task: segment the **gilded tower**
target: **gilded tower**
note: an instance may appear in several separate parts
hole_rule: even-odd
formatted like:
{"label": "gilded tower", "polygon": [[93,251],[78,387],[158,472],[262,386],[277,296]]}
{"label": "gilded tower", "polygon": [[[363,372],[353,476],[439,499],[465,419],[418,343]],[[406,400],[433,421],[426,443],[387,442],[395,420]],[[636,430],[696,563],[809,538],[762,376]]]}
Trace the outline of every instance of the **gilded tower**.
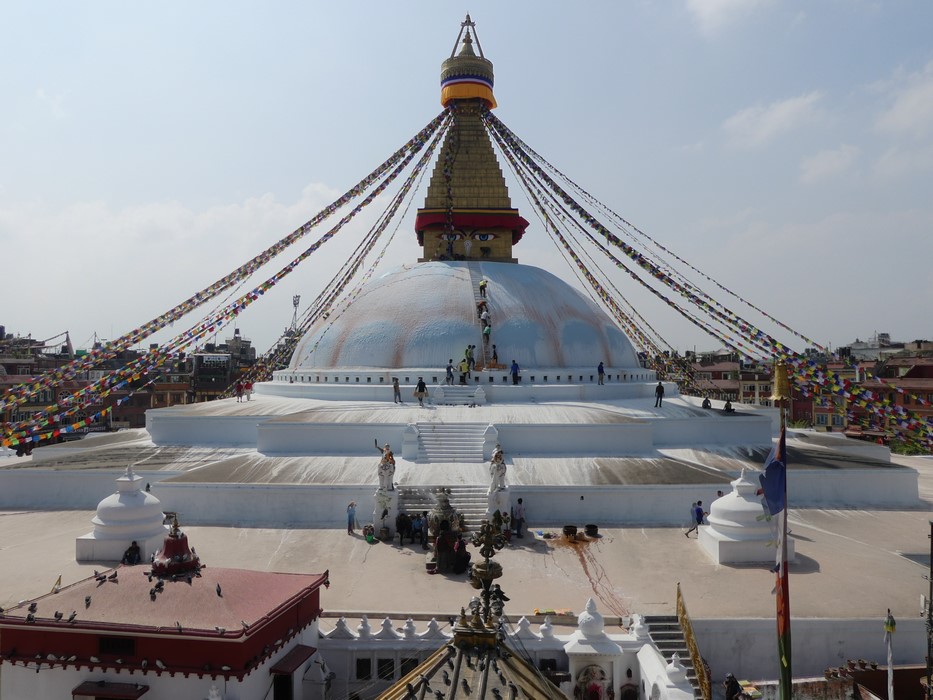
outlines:
{"label": "gilded tower", "polygon": [[446,136],[429,184],[424,207],[418,210],[415,226],[419,244],[423,247],[422,260],[454,259],[514,262],[512,248],[521,238],[528,224],[511,205],[507,186],[482,119],[482,111],[496,107],[493,91],[493,64],[484,56],[475,31],[475,25],[467,14],[456,40],[450,57],[443,62],[441,73],[441,104],[453,113],[453,121]]}

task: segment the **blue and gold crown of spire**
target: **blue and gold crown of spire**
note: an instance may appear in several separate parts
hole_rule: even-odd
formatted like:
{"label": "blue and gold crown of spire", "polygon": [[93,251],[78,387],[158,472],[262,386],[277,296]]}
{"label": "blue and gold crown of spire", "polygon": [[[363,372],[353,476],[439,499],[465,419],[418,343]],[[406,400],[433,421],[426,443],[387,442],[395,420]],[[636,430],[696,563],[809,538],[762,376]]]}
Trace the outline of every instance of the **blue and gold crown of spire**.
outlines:
{"label": "blue and gold crown of spire", "polygon": [[[485,58],[475,28],[475,24],[467,13],[465,21],[461,23],[461,28],[449,58],[443,62],[441,74],[441,104],[446,107],[453,100],[477,98],[482,99],[490,109],[497,107],[493,92],[494,76],[492,62]],[[474,36],[479,55],[473,50]],[[462,37],[462,44],[459,54],[455,54]]]}

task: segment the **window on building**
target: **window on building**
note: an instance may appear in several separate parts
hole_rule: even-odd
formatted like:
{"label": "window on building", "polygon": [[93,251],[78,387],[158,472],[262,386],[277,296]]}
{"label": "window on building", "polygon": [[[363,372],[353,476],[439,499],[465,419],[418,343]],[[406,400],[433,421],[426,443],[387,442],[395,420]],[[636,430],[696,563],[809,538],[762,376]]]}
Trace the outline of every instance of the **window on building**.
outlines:
{"label": "window on building", "polygon": [[825,426],[827,423],[827,418],[826,414],[817,414],[816,417],[816,425],[820,425]]}
{"label": "window on building", "polygon": [[843,424],[843,417],[839,415],[833,415],[832,418],[832,425],[835,426],[842,426]]}
{"label": "window on building", "polygon": [[744,385],[744,391],[748,393],[754,393],[755,391],[755,385],[753,384],[748,384]]}
{"label": "window on building", "polygon": [[378,658],[377,665],[378,678],[381,680],[393,680],[395,676],[395,662],[393,658]]}
{"label": "window on building", "polygon": [[356,680],[372,680],[372,660],[369,658],[356,658]]}

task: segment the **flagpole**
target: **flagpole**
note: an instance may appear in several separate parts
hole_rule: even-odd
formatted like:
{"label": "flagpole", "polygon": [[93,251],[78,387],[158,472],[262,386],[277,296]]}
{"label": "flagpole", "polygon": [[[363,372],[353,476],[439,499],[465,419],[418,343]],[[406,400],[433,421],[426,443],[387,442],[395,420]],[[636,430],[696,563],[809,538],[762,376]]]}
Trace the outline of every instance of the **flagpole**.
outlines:
{"label": "flagpole", "polygon": [[784,462],[783,499],[784,508],[780,516],[780,560],[777,567],[776,596],[776,616],[780,670],[779,680],[780,700],[792,700],[792,664],[791,619],[789,592],[788,551],[787,541],[788,533],[787,523],[789,508],[787,496],[787,480],[786,476],[787,462],[785,439],[787,401],[790,397],[790,389],[787,366],[782,363],[775,363],[773,399],[779,402],[781,428],[779,442],[780,459]]}
{"label": "flagpole", "polygon": [[884,638],[887,655],[887,700],[894,700],[894,693],[893,686],[894,682],[893,643],[893,634],[896,630],[896,622],[891,613],[890,607],[887,611],[887,616],[884,621],[884,629],[885,633]]}

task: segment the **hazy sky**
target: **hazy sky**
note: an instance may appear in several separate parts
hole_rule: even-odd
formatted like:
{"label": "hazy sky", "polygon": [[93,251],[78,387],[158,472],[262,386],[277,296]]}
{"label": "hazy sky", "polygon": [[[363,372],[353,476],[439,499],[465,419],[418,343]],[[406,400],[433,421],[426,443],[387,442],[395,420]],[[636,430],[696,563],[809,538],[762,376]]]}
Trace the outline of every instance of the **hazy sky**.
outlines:
{"label": "hazy sky", "polygon": [[[691,263],[804,334],[834,346],[883,330],[902,340],[933,337],[933,237],[933,3],[917,1],[641,0],[577,3],[543,1],[351,2],[37,2],[0,4],[0,322],[8,331],[44,339],[68,329],[76,346],[93,337],[114,338],[161,313],[289,233],[379,164],[439,112],[439,66],[449,54],[465,11],[472,13],[485,54],[495,63],[497,116],[551,162],[612,208]],[[238,326],[264,351],[291,319],[293,293],[309,302],[359,240],[363,225],[346,230],[238,320]],[[617,277],[619,285],[673,347],[707,349],[718,344]],[[515,252],[518,259],[571,277],[516,185],[510,187],[513,202],[533,224]],[[386,262],[412,261],[418,254],[410,216],[402,223]],[[777,333],[798,350],[803,343]]]}

